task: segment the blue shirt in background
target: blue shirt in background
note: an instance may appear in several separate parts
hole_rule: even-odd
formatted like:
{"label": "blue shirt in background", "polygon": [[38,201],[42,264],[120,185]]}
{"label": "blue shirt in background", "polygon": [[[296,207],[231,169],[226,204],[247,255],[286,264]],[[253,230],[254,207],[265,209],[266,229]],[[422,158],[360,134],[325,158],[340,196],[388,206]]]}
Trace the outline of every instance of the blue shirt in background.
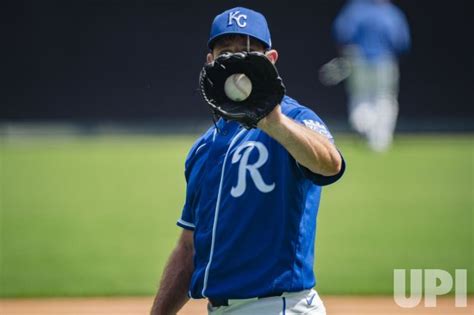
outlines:
{"label": "blue shirt in background", "polygon": [[410,39],[409,28],[405,16],[401,10],[388,1],[364,0],[352,0],[344,6],[333,24],[333,35],[337,44],[342,46],[351,45],[358,46],[360,55],[370,61],[374,61],[385,58],[395,58],[400,54],[406,52],[410,47]]}

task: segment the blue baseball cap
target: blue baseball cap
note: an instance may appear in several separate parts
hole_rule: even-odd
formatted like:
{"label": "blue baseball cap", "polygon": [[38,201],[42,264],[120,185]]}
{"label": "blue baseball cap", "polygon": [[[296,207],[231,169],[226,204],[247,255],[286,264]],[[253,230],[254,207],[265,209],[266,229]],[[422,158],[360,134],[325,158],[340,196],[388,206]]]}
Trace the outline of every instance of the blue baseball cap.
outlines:
{"label": "blue baseball cap", "polygon": [[260,13],[244,7],[237,7],[223,12],[215,17],[211,27],[210,37],[208,43],[208,47],[212,48],[215,40],[222,35],[231,34],[241,34],[250,36],[262,42],[268,50],[272,46],[270,34],[267,22],[264,16]]}

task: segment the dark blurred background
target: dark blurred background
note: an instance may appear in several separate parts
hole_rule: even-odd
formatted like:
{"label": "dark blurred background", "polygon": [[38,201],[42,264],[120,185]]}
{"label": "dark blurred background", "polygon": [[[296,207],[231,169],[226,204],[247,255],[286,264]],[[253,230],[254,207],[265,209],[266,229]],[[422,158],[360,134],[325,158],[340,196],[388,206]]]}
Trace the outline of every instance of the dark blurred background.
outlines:
{"label": "dark blurred background", "polygon": [[[72,1],[2,1],[3,42],[1,51],[3,86],[0,101],[0,122],[76,122],[159,123],[178,119],[189,122],[210,120],[208,108],[196,91],[198,74],[207,53],[206,43],[212,18],[223,10],[239,5],[250,7],[264,13],[269,21],[274,46],[280,53],[279,70],[286,84],[289,95],[315,110],[324,120],[340,122],[343,127],[347,119],[344,89],[342,85],[329,88],[318,82],[317,73],[320,66],[337,55],[331,36],[331,24],[344,0],[294,1],[159,1],[92,0]],[[473,61],[471,15],[467,0],[439,1],[406,1],[394,1],[406,14],[411,27],[412,51],[401,59],[401,81],[399,130],[473,130],[472,117],[474,112],[472,86]]]}

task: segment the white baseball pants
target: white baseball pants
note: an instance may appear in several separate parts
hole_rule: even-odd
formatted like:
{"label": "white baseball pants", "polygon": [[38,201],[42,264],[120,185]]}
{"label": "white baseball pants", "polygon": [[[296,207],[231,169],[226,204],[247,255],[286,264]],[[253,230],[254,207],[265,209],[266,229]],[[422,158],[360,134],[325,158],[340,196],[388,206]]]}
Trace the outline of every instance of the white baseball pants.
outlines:
{"label": "white baseball pants", "polygon": [[349,77],[346,85],[349,97],[349,120],[353,128],[359,133],[363,135],[367,138],[369,146],[376,151],[386,151],[392,142],[398,114],[398,94],[399,72],[397,60],[389,58],[380,60],[374,63],[370,63],[362,58],[353,55],[351,59],[352,69],[352,73]]}
{"label": "white baseball pants", "polygon": [[280,296],[274,297],[237,300],[229,300],[229,306],[214,307],[208,303],[208,315],[218,315],[224,314],[245,315],[292,315],[296,314],[319,315],[326,315],[326,311],[324,305],[317,292],[314,289],[290,293],[285,293]]}

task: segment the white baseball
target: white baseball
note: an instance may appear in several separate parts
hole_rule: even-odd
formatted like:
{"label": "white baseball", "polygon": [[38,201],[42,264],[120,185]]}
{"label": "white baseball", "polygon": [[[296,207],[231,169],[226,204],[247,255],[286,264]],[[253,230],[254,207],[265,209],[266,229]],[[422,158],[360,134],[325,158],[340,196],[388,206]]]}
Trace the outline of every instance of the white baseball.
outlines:
{"label": "white baseball", "polygon": [[246,75],[241,73],[237,73],[230,76],[226,79],[224,87],[224,91],[228,98],[234,101],[239,102],[243,101],[248,98],[251,93],[252,89],[252,83]]}

